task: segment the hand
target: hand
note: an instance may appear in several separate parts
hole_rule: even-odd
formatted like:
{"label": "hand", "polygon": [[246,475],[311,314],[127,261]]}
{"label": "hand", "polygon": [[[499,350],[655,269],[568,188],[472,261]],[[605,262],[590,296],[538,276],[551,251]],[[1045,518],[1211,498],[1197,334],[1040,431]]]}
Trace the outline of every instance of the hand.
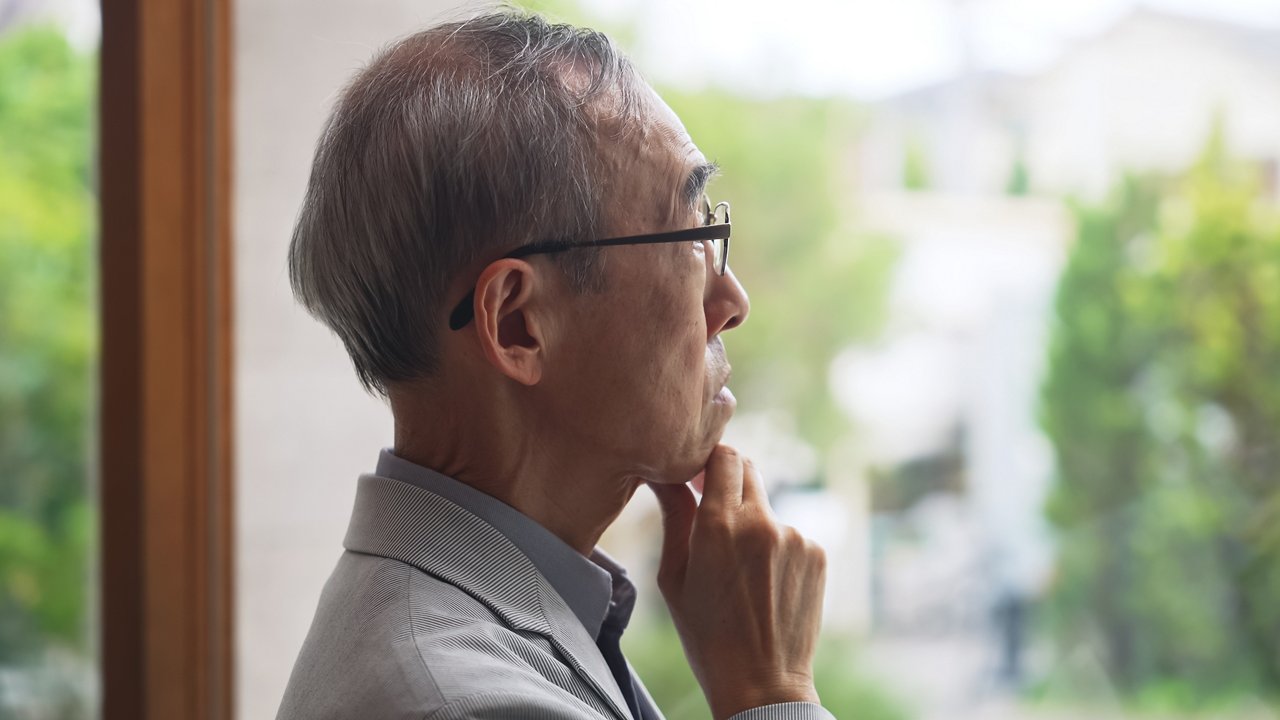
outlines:
{"label": "hand", "polygon": [[717,720],[748,709],[775,703],[798,701],[819,702],[813,682],[812,664],[820,623],[825,575],[825,553],[793,528],[780,524],[771,510],[761,479],[752,464],[728,446],[720,445],[712,451],[702,476],[703,496],[699,505],[687,484],[669,485],[650,484],[663,511],[664,540],[657,582],[670,610],[693,671]]}

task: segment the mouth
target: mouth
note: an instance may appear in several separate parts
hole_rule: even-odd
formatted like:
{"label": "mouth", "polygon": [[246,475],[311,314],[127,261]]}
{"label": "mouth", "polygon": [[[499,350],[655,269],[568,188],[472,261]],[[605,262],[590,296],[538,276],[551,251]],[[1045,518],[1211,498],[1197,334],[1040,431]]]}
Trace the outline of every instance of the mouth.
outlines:
{"label": "mouth", "polygon": [[728,386],[728,382],[730,378],[731,374],[727,373],[724,380],[720,385],[719,389],[713,397],[711,402],[718,404],[728,405],[732,407],[736,406],[736,398]]}
{"label": "mouth", "polygon": [[732,377],[732,367],[729,363],[725,354],[723,346],[718,337],[709,345],[708,360],[708,369],[712,371],[712,376],[720,375],[719,381],[711,387],[719,387],[711,399],[712,404],[727,405],[732,409],[736,404],[736,399],[727,385]]}

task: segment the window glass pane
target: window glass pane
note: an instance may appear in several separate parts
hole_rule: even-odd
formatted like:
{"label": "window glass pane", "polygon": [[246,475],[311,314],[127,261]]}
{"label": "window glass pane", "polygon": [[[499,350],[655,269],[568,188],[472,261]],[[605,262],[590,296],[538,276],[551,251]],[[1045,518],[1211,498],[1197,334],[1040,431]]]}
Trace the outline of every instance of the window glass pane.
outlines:
{"label": "window glass pane", "polygon": [[30,720],[86,718],[97,716],[96,640],[93,571],[96,553],[96,511],[90,482],[95,461],[96,269],[95,147],[98,22],[96,5],[71,2],[52,7],[12,2],[0,10],[0,717]]}
{"label": "window glass pane", "polygon": [[[724,173],[710,187],[711,200],[732,202],[735,225],[730,267],[751,295],[751,318],[725,337],[739,409],[724,438],[757,461],[779,515],[824,545],[829,558],[824,634],[815,673],[824,702],[838,718],[1218,717],[1233,720],[1275,720],[1280,684],[1280,441],[1280,82],[1280,17],[1258,3],[1187,0],[1077,9],[999,2],[656,3],[609,0],[548,0],[518,4],[611,33]],[[301,17],[283,0],[237,4],[236,166],[238,673],[242,717],[273,713],[341,543],[358,477],[392,440],[389,411],[360,392],[340,344],[288,298],[284,258],[314,146],[336,91],[378,46],[458,11],[451,4],[327,2]],[[622,646],[669,720],[709,717],[653,579],[660,541],[658,508],[642,490],[601,543],[632,572],[641,599]]]}

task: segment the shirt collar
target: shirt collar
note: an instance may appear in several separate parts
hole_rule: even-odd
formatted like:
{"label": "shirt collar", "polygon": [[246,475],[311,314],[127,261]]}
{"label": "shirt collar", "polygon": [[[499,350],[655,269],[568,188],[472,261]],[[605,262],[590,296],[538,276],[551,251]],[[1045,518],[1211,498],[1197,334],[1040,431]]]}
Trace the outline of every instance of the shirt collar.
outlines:
{"label": "shirt collar", "polygon": [[[598,547],[593,550],[591,561],[607,571],[611,578],[612,590],[608,605],[608,610],[602,625],[611,626],[620,634],[626,629],[636,601],[636,588],[627,575],[626,570]],[[598,630],[592,635],[598,639]]]}
{"label": "shirt collar", "polygon": [[600,629],[606,620],[626,626],[635,601],[635,588],[627,577],[626,571],[597,547],[588,559],[538,523],[505,503],[472,487],[438,472],[401,458],[388,448],[381,451],[376,471],[377,475],[414,485],[449,500],[492,526],[524,553],[566,603],[594,640],[598,638]]}

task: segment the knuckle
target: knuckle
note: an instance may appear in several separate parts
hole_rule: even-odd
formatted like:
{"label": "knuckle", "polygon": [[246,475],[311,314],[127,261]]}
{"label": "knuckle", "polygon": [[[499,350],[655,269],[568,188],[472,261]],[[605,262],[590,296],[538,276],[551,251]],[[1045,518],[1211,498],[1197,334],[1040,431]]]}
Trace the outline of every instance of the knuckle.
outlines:
{"label": "knuckle", "polygon": [[705,514],[699,519],[702,531],[719,536],[729,534],[733,528],[733,523],[729,515],[723,513]]}
{"label": "knuckle", "polygon": [[820,570],[825,570],[828,558],[825,549],[811,540],[806,543],[807,554],[816,568]]}
{"label": "knuckle", "polygon": [[808,541],[799,530],[792,526],[783,526],[782,536],[786,543],[790,546],[803,548],[807,547]]}
{"label": "knuckle", "polygon": [[769,522],[762,522],[752,525],[747,534],[750,541],[757,547],[770,551],[776,550],[785,543],[785,533],[777,524]]}

